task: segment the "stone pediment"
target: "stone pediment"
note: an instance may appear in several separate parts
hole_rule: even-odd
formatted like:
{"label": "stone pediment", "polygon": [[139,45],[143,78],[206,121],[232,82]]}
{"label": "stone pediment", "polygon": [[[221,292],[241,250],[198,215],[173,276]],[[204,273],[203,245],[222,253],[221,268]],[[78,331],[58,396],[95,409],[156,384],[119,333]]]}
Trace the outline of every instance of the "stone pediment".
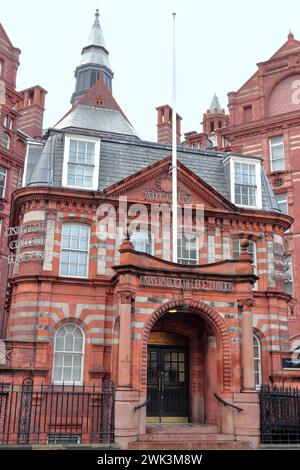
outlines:
{"label": "stone pediment", "polygon": [[[168,157],[142,170],[107,188],[104,192],[107,197],[112,198],[118,198],[125,195],[129,201],[144,203],[171,204],[172,200],[172,172],[171,157]],[[179,205],[190,204],[194,205],[199,204],[204,204],[206,209],[215,209],[232,210],[235,206],[195,174],[178,160],[178,199]]]}

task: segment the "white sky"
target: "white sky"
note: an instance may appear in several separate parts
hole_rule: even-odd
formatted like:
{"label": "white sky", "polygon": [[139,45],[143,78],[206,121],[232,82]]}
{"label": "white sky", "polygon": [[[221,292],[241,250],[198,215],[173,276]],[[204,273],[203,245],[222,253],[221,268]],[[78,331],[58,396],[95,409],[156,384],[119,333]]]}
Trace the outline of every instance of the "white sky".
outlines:
{"label": "white sky", "polygon": [[[200,131],[203,112],[208,108],[215,91],[223,107],[227,104],[227,93],[238,89],[256,70],[256,63],[268,59],[286,40],[290,28],[296,39],[300,39],[300,0],[214,0],[210,2],[202,0],[101,0],[99,5],[101,23],[107,47],[110,52],[110,62],[115,75],[113,82],[113,95],[142,138],[156,141],[156,106],[172,102],[172,12],[177,11],[177,111],[183,117],[182,128],[183,132],[194,130]],[[22,50],[17,85],[19,90],[37,84],[48,90],[44,127],[52,126],[70,107],[69,101],[75,85],[74,70],[80,62],[81,51],[87,40],[93,21],[97,0],[0,0],[0,20],[14,45]]]}

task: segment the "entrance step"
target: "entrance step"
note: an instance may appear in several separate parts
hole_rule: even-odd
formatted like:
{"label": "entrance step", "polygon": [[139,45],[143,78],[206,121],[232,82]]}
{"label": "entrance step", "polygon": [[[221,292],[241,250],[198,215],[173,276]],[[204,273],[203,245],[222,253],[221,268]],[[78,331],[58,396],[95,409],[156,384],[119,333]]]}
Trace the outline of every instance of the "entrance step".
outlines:
{"label": "entrance step", "polygon": [[129,443],[129,449],[134,450],[246,450],[246,449],[250,450],[252,448],[248,442],[238,441],[228,441],[212,442],[208,441],[184,442],[149,442],[137,441]]}
{"label": "entrance step", "polygon": [[190,434],[216,434],[220,433],[219,426],[215,425],[200,425],[188,423],[182,424],[148,424],[146,429],[147,435],[152,434],[177,434],[181,435]]}
{"label": "entrance step", "polygon": [[171,425],[161,424],[147,425],[147,434],[138,436],[138,441],[129,443],[129,449],[136,450],[197,450],[201,449],[206,450],[225,449],[223,450],[238,449],[251,449],[249,442],[236,441],[234,434],[221,434],[218,426],[185,424]]}
{"label": "entrance step", "polygon": [[221,442],[234,441],[236,436],[229,434],[200,434],[194,433],[196,434],[191,433],[183,434],[176,433],[172,434],[173,433],[163,434],[160,433],[156,434],[150,434],[140,435],[138,439],[139,442],[172,442],[176,443],[201,442]]}

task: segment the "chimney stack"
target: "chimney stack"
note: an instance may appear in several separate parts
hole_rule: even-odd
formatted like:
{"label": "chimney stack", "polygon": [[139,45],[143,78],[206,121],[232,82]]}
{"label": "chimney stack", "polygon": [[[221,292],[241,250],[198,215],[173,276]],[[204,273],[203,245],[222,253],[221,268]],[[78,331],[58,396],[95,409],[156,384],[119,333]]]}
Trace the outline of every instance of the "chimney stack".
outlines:
{"label": "chimney stack", "polygon": [[45,107],[45,98],[47,91],[39,86],[35,86],[24,90],[19,93],[23,95],[23,100],[17,103],[16,110],[21,114],[18,118],[18,129],[19,129],[31,137],[36,138],[42,137],[43,131],[43,120]]}
{"label": "chimney stack", "polygon": [[[172,108],[168,105],[164,105],[156,108],[157,112],[157,142],[164,144],[172,145]],[[181,137],[181,120],[182,120],[181,116],[177,114],[176,117],[177,144],[180,145]]]}

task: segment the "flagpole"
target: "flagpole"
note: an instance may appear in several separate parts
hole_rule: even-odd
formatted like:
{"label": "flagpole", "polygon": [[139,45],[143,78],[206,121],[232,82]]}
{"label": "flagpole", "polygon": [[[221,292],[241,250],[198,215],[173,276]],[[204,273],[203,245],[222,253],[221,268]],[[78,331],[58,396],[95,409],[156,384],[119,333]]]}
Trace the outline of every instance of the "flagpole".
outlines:
{"label": "flagpole", "polygon": [[172,106],[173,110],[172,113],[172,258],[174,263],[177,263],[177,243],[178,221],[177,206],[178,202],[177,193],[177,147],[176,108],[176,13],[173,13],[173,102]]}

